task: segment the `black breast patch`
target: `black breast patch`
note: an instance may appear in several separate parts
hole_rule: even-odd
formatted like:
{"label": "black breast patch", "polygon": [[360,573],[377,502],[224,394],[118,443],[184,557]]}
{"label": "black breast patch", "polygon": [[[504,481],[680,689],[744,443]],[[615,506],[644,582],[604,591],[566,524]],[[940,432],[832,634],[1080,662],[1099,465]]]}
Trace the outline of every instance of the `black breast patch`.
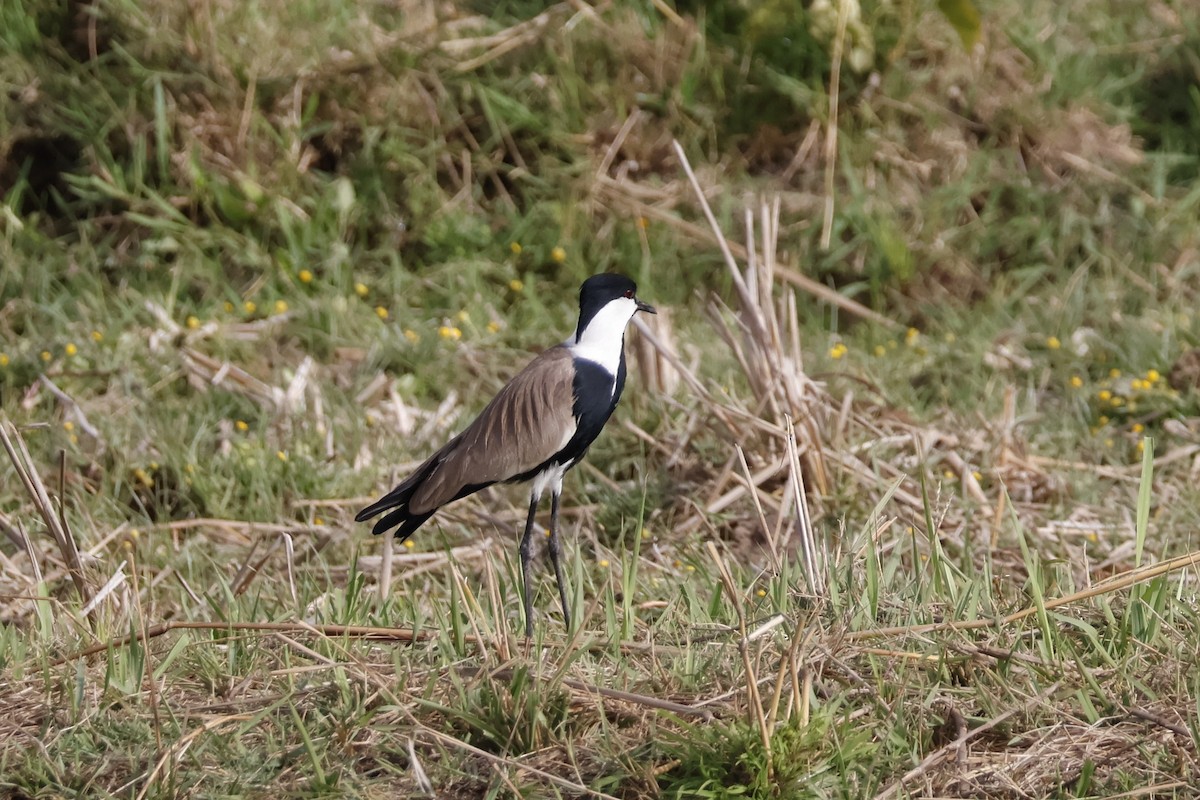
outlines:
{"label": "black breast patch", "polygon": [[620,374],[615,376],[593,361],[575,358],[574,399],[573,413],[577,423],[577,429],[571,440],[555,460],[561,463],[580,460],[603,428],[615,408],[623,386],[624,360],[622,356]]}
{"label": "black breast patch", "polygon": [[551,466],[565,464],[572,466],[583,458],[591,444],[595,440],[614,411],[624,386],[626,373],[624,356],[622,352],[618,373],[615,377],[596,362],[583,359],[575,359],[573,365],[575,370],[573,412],[576,422],[576,429],[573,436],[561,450],[545,462],[527,473],[514,477],[512,481],[528,480]]}

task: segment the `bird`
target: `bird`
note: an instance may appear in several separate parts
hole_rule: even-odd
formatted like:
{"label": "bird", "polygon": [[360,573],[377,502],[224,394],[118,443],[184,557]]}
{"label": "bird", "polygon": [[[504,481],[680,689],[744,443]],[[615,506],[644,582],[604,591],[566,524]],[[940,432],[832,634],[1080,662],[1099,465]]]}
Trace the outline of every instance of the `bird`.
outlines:
{"label": "bird", "polygon": [[530,573],[532,533],[540,502],[548,490],[551,496],[548,550],[554,571],[567,630],[571,630],[571,615],[562,571],[558,519],[563,477],[584,457],[617,406],[626,382],[625,329],[637,312],[656,314],[654,307],[638,298],[636,282],[616,273],[601,273],[585,279],[579,291],[579,317],[573,336],[543,351],[514,376],[467,427],[448,441],[387,494],[358,513],[355,521],[362,522],[383,514],[371,530],[376,536],[395,529],[395,538],[403,542],[442,507],[498,483],[530,482],[528,513],[519,546],[526,638],[533,636],[532,599]]}

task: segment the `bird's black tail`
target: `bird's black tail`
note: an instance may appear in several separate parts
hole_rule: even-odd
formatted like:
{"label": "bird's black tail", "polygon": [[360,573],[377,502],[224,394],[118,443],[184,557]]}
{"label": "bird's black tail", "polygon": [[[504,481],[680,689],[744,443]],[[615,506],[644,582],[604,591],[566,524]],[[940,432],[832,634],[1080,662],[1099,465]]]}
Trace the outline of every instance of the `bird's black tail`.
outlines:
{"label": "bird's black tail", "polygon": [[366,507],[356,515],[355,520],[361,523],[383,512],[391,510],[373,525],[372,534],[379,535],[396,526],[395,537],[401,541],[405,540],[432,516],[436,509],[425,513],[415,513],[410,511],[408,505],[413,495],[428,476],[432,465],[425,465],[377,501]]}

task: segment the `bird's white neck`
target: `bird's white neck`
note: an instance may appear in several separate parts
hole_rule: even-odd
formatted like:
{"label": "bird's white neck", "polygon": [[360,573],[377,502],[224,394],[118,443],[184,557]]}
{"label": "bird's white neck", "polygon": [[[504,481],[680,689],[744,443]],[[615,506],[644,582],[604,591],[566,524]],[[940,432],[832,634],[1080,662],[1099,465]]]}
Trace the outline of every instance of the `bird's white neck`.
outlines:
{"label": "bird's white neck", "polygon": [[637,309],[636,301],[628,298],[620,298],[609,302],[592,317],[576,338],[567,343],[575,358],[581,358],[597,363],[613,376],[617,374],[622,356],[624,332],[629,321]]}

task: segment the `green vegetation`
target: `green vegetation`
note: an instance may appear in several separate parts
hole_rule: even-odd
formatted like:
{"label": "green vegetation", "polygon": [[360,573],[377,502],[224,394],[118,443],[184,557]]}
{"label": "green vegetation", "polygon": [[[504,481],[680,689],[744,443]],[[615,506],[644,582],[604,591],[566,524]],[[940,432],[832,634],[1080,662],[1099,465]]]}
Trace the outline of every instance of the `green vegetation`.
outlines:
{"label": "green vegetation", "polygon": [[[0,468],[0,797],[350,796],[523,797],[1098,797],[1139,790],[1184,796],[1200,779],[1200,632],[1196,604],[1199,303],[1200,29],[1184,4],[1034,3],[967,3],[716,2],[350,4],[0,0],[0,428],[7,446]],[[581,279],[604,269],[626,272],[663,313],[630,341],[630,387],[613,423],[568,482],[563,512],[578,629],[563,631],[549,575],[539,588],[536,641],[523,641],[515,554],[525,495],[503,487],[453,506],[391,554],[352,515],[466,420],[535,350],[567,335]],[[803,510],[811,516],[816,553],[801,545]]]}

